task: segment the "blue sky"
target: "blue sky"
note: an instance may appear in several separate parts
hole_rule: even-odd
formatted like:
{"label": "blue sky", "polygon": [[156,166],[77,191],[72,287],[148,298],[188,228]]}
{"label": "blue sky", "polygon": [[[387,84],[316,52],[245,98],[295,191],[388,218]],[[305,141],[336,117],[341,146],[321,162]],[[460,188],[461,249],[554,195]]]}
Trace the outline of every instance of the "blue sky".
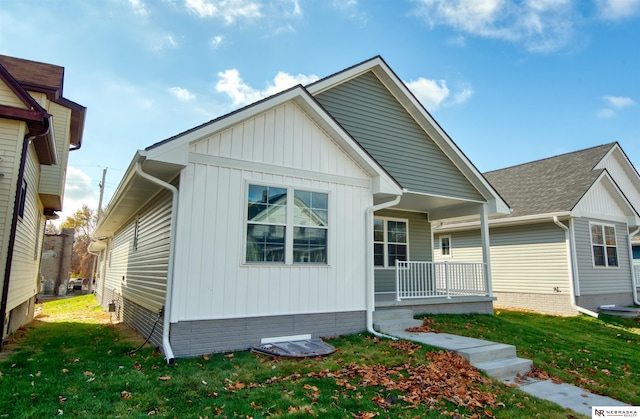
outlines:
{"label": "blue sky", "polygon": [[105,186],[105,204],[114,192],[135,151],[162,140],[290,86],[316,80],[380,54],[476,166],[484,172],[618,140],[634,166],[640,165],[640,0],[120,0],[3,0],[0,6],[0,53],[65,66],[64,96],[88,107],[82,149],[71,152],[63,218],[84,203],[96,209],[103,168],[108,168]]}

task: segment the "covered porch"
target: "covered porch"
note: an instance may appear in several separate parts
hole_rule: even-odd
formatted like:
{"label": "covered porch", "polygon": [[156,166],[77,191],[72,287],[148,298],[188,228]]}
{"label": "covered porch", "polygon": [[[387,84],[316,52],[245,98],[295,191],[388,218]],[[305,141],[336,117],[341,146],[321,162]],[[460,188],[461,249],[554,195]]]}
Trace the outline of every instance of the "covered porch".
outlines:
{"label": "covered porch", "polygon": [[[493,300],[490,271],[488,215],[496,211],[490,203],[458,198],[412,193],[405,190],[401,200],[392,206],[378,209],[374,214],[374,298],[376,310],[395,308],[411,308],[415,314],[426,313],[493,313]],[[456,218],[480,220],[483,247],[482,260],[454,261],[434,261],[442,259],[434,257],[447,251],[445,244],[433,240],[432,226]]]}

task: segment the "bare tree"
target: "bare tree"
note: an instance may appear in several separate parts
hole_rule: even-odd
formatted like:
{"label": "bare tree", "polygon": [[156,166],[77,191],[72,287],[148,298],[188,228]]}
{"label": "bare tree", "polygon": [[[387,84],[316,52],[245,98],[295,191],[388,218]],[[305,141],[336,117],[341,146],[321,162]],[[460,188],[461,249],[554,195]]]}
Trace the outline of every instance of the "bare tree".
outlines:
{"label": "bare tree", "polygon": [[96,226],[96,214],[95,210],[91,209],[86,205],[84,205],[60,224],[60,229],[65,228],[71,228],[75,229],[75,237],[71,267],[71,271],[72,275],[76,275],[82,278],[90,278],[93,267],[93,261],[94,255],[89,253],[88,248],[91,241],[91,236]]}

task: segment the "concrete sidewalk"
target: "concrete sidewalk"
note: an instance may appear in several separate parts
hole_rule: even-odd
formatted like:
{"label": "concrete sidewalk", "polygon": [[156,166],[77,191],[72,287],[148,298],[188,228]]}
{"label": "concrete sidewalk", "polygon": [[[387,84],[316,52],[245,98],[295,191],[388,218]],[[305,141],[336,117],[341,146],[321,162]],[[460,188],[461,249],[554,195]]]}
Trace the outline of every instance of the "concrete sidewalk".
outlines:
{"label": "concrete sidewalk", "polygon": [[[520,390],[538,398],[548,400],[577,413],[592,417],[592,406],[629,406],[629,405],[608,397],[596,395],[578,387],[566,383],[556,384],[549,380],[523,379],[515,380],[515,375],[509,376],[505,375],[494,377],[508,384],[516,385]],[[417,342],[455,352],[463,356],[476,366],[468,357],[475,349],[507,346],[498,343],[443,333],[428,333],[408,332],[400,324],[397,328],[387,327],[383,333],[403,339]]]}

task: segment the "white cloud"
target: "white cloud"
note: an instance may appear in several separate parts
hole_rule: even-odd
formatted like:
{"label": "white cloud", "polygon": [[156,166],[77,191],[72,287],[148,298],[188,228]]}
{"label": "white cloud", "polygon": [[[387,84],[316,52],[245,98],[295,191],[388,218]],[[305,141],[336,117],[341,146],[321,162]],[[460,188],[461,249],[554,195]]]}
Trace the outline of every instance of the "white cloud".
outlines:
{"label": "white cloud", "polygon": [[248,19],[259,18],[263,16],[260,3],[249,0],[185,0],[185,5],[189,11],[197,15],[202,18],[222,18],[228,24],[232,24],[238,19]]}
{"label": "white cloud", "polygon": [[187,101],[195,99],[196,96],[188,90],[180,87],[172,87],[168,89],[170,93],[174,95],[178,100],[183,101]]}
{"label": "white cloud", "polygon": [[628,97],[616,96],[603,96],[602,98],[606,103],[608,107],[599,110],[597,116],[602,119],[613,118],[616,114],[616,110],[620,110],[627,107],[635,105],[635,101]]}
{"label": "white cloud", "polygon": [[217,49],[223,42],[224,41],[224,37],[221,35],[216,35],[210,42],[210,44],[213,49]]}
{"label": "white cloud", "polygon": [[610,107],[618,108],[619,109],[627,107],[635,104],[635,101],[632,99],[627,97],[613,96],[604,96],[603,99],[607,102]]}
{"label": "white cloud", "polygon": [[243,81],[237,69],[229,69],[222,72],[218,73],[218,81],[215,87],[218,92],[227,94],[231,99],[234,106],[240,106],[249,104],[292,87],[299,84],[305,85],[319,79],[313,74],[308,76],[303,74],[293,75],[283,72],[279,72],[271,83],[263,90],[256,89],[250,86]]}
{"label": "white cloud", "polygon": [[145,3],[141,0],[128,0],[129,4],[136,15],[143,16],[147,16],[148,14]]}
{"label": "white cloud", "polygon": [[92,185],[92,179],[80,169],[68,165],[65,188],[63,207],[63,211],[57,213],[61,217],[53,223],[59,225],[69,216],[79,209],[85,204],[90,208],[97,209],[99,194],[99,189],[98,185]]}
{"label": "white cloud", "polygon": [[467,102],[473,94],[473,90],[469,87],[466,87],[452,95],[445,80],[438,81],[422,78],[418,78],[417,80],[405,83],[407,86],[428,111],[434,111],[440,108],[440,106],[452,106]]}
{"label": "white cloud", "polygon": [[573,4],[571,0],[526,0],[522,1],[508,0],[416,0],[418,4],[416,13],[428,21],[432,26],[441,25],[450,26],[459,31],[477,36],[524,44],[529,51],[536,52],[548,52],[567,46],[574,33],[572,21]]}
{"label": "white cloud", "polygon": [[618,20],[632,17],[640,12],[640,0],[595,0],[595,3],[602,18],[609,20]]}

